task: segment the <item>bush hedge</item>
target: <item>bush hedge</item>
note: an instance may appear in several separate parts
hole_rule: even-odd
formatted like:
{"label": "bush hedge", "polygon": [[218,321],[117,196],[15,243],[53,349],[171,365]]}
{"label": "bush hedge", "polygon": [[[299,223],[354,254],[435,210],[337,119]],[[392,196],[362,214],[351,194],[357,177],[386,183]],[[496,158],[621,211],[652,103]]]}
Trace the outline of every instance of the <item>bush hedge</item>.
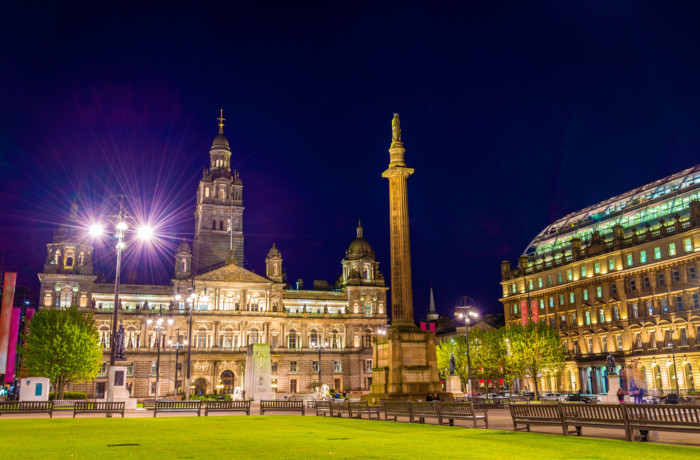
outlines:
{"label": "bush hedge", "polygon": [[[63,399],[68,400],[86,400],[87,398],[87,394],[82,392],[69,392],[65,391],[63,394]],[[51,401],[55,399],[55,392],[54,394],[53,392],[49,394],[49,400],[52,400]]]}

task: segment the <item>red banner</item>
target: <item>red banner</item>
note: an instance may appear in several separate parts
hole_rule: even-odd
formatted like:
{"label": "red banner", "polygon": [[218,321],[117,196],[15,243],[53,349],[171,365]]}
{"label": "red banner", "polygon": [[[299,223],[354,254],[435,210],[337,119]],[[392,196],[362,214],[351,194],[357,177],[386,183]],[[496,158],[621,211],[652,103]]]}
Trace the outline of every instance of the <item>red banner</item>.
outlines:
{"label": "red banner", "polygon": [[4,286],[2,300],[2,308],[0,312],[0,374],[5,374],[6,372],[10,334],[16,281],[17,273],[5,273]]}
{"label": "red banner", "polygon": [[533,322],[537,323],[538,321],[538,301],[534,300],[535,301],[531,301],[532,319]]}
{"label": "red banner", "polygon": [[523,326],[527,325],[528,321],[528,312],[527,301],[524,300],[520,302],[522,321]]}

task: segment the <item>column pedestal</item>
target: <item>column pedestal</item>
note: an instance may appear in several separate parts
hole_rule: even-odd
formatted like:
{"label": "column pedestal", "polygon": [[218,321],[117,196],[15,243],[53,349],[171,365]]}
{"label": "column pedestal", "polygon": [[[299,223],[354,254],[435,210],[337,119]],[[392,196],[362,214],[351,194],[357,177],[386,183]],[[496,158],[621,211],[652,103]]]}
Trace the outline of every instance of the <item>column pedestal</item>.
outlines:
{"label": "column pedestal", "polygon": [[446,392],[456,397],[463,397],[464,395],[461,388],[461,382],[459,376],[453,375],[445,378],[446,388]]}
{"label": "column pedestal", "polygon": [[[108,366],[108,372],[113,373],[114,385],[113,392],[114,390],[113,402],[125,402],[125,410],[137,410],[137,398],[132,398],[126,386],[127,367],[128,363],[122,362],[113,366]],[[100,402],[107,402],[107,397],[96,400]]]}

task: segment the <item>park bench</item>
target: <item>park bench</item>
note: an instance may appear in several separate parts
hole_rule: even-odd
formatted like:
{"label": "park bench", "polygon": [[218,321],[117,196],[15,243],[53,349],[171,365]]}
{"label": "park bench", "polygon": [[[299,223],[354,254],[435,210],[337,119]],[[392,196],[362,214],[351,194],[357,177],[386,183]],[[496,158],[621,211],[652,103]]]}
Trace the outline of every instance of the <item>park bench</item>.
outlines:
{"label": "park bench", "polygon": [[407,417],[411,419],[410,401],[406,400],[383,400],[385,420],[386,422],[389,417],[393,417],[396,422],[398,416]]}
{"label": "park bench", "polygon": [[486,401],[482,400],[479,402],[473,402],[474,408],[477,409],[483,410],[494,409],[499,409],[503,408],[503,404],[499,402]]}
{"label": "park bench", "polygon": [[205,416],[208,416],[209,412],[244,412],[250,417],[250,413],[251,401],[207,401],[205,407]]}
{"label": "park bench", "polygon": [[75,403],[79,402],[83,402],[87,401],[83,399],[79,400],[67,400],[63,399],[65,400],[53,400],[53,407],[55,411],[60,410],[72,410],[74,407]]}
{"label": "park bench", "polygon": [[[564,425],[561,407],[559,404],[510,404],[509,408],[513,422],[514,431],[518,431],[525,430],[530,431],[530,425],[557,426],[561,427],[564,435],[568,434]],[[525,428],[518,428],[518,425],[525,425]]]}
{"label": "park bench", "polygon": [[77,401],[73,407],[73,419],[79,413],[105,413],[103,414],[120,413],[124,419],[125,402],[97,402]]}
{"label": "park bench", "polygon": [[[473,422],[474,428],[477,428],[477,422],[480,421],[484,422],[486,430],[488,427],[488,411],[476,409],[472,403],[468,402],[444,402],[439,403],[440,423],[441,425],[447,419],[450,426],[454,426],[454,420],[464,420]],[[484,415],[476,415],[482,411]]]}
{"label": "park bench", "polygon": [[199,417],[201,415],[200,412],[202,402],[201,400],[187,401],[176,401],[168,400],[164,401],[156,400],[154,407],[154,418],[160,412],[196,412]]}
{"label": "park bench", "polygon": [[382,411],[386,410],[384,409],[384,405],[386,401],[403,402],[408,402],[411,400],[407,399],[380,399],[380,410]]}
{"label": "park bench", "polygon": [[[582,436],[582,427],[624,429],[625,433],[625,439],[629,441],[631,434],[627,421],[624,406],[616,403],[608,404],[566,403],[560,403],[564,426],[564,435],[575,432],[578,436]],[[575,427],[575,431],[568,431],[571,426]]]}
{"label": "park bench", "polygon": [[380,418],[379,406],[369,406],[368,401],[348,401],[349,418],[362,418],[362,414],[366,414],[370,420],[375,416],[378,421]]}
{"label": "park bench", "polygon": [[333,416],[342,417],[342,413],[349,413],[348,403],[341,400],[337,401],[331,401],[331,408],[330,415]]}
{"label": "park bench", "polygon": [[419,423],[425,423],[425,418],[434,418],[438,420],[438,424],[441,425],[442,421],[439,410],[438,402],[410,402],[410,423],[413,423],[417,417]]}
{"label": "park bench", "polygon": [[316,400],[315,405],[316,412],[316,416],[318,416],[322,413],[325,418],[326,414],[331,414],[331,401],[327,400]]}
{"label": "park bench", "polygon": [[305,415],[305,408],[303,400],[271,401],[260,400],[260,414],[264,415],[265,412],[301,412],[301,415]]}
{"label": "park bench", "polygon": [[531,399],[525,396],[512,396],[508,398],[508,404],[512,404],[523,403],[529,404]]}
{"label": "park bench", "polygon": [[142,403],[143,410],[144,409],[148,410],[152,410],[155,408],[155,404],[156,400],[154,399],[144,399]]}
{"label": "park bench", "polygon": [[625,408],[630,436],[630,440],[633,440],[633,430],[639,430],[641,434],[641,440],[644,441],[648,440],[648,431],[665,431],[691,433],[700,433],[700,406],[696,405],[687,405],[665,404],[661,405],[637,404],[624,404]]}
{"label": "park bench", "polygon": [[49,401],[45,401],[41,402],[37,401],[31,402],[32,401],[26,402],[5,401],[0,403],[0,416],[4,414],[13,413],[48,413],[52,419],[53,409],[53,402]]}

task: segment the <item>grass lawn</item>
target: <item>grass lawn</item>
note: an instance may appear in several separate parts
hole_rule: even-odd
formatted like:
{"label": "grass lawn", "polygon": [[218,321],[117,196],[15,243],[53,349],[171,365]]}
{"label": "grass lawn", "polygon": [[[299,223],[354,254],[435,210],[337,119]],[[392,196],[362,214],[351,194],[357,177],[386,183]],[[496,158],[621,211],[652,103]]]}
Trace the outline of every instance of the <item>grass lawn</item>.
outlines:
{"label": "grass lawn", "polygon": [[506,459],[632,459],[651,458],[700,459],[700,449],[695,448],[555,435],[510,432],[375,421],[274,415],[248,417],[242,416],[136,418],[28,419],[0,419],[0,427],[6,440],[2,449],[2,458],[33,459],[121,459],[128,458],[175,459],[253,458],[257,459],[384,458],[427,460],[433,458]]}

